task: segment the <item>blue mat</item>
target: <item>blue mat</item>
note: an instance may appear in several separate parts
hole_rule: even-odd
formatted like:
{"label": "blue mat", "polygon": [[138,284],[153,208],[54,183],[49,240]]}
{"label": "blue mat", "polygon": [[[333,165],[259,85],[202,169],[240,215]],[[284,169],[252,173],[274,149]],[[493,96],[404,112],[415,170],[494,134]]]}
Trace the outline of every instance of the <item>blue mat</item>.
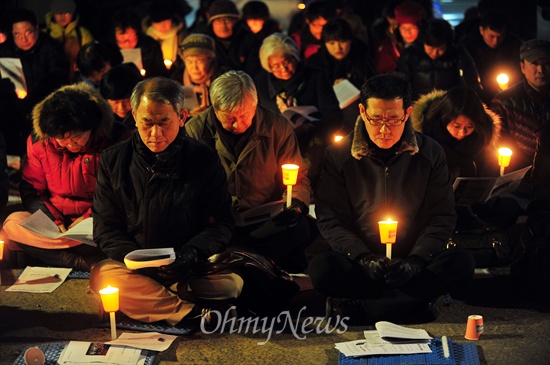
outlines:
{"label": "blue mat", "polygon": [[[90,277],[90,273],[88,272],[78,271],[72,270],[67,277],[69,280],[69,278],[74,279],[89,279]],[[15,278],[19,278],[22,273],[25,270],[21,270],[20,272],[15,275]]]}
{"label": "blue mat", "polygon": [[[19,355],[13,364],[14,365],[26,365],[24,358],[25,351],[31,347],[36,347],[40,348],[43,352],[45,356],[46,360],[43,365],[57,365],[57,361],[61,353],[65,347],[70,342],[58,342],[56,343],[47,343],[33,346],[29,346],[24,349]],[[146,357],[144,365],[152,365],[156,354],[154,351],[142,350],[142,354],[147,356]]]}
{"label": "blue mat", "polygon": [[[147,332],[156,332],[173,335],[181,336],[190,335],[196,332],[198,328],[190,327],[185,327],[181,328],[172,326],[163,321],[148,323],[140,322],[132,319],[117,311],[116,316],[116,327],[120,330],[129,330]],[[99,323],[98,328],[110,328],[110,322],[103,323]]]}
{"label": "blue mat", "polygon": [[429,345],[433,352],[424,354],[370,356],[360,357],[347,357],[339,352],[338,364],[341,365],[480,365],[479,357],[475,343],[454,343],[449,347],[450,355],[448,358],[444,358],[441,338],[435,338]]}

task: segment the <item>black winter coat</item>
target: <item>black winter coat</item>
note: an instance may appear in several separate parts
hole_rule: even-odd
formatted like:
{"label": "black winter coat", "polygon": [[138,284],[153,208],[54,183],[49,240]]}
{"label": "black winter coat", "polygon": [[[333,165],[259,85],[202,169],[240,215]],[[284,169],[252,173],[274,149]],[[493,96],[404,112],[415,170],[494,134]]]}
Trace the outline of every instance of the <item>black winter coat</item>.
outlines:
{"label": "black winter coat", "polygon": [[193,247],[199,252],[199,258],[204,259],[219,251],[228,244],[232,234],[233,222],[231,211],[231,198],[228,191],[226,174],[221,166],[216,151],[198,141],[185,137],[185,131],[182,127],[177,139],[164,151],[155,155],[144,145],[138,133],[128,140],[105,150],[101,157],[96,190],[92,209],[94,220],[94,240],[108,257],[122,262],[126,254],[136,249],[147,248],[173,247],[177,251],[187,244]]}
{"label": "black winter coat", "polygon": [[440,57],[433,61],[424,51],[422,43],[419,45],[415,44],[406,48],[401,55],[398,62],[398,71],[405,73],[411,84],[413,95],[413,100],[417,100],[422,95],[429,93],[435,89],[440,90],[447,90],[455,86],[468,86],[479,92],[481,89],[478,79],[478,73],[474,63],[470,55],[461,47],[451,47]]}

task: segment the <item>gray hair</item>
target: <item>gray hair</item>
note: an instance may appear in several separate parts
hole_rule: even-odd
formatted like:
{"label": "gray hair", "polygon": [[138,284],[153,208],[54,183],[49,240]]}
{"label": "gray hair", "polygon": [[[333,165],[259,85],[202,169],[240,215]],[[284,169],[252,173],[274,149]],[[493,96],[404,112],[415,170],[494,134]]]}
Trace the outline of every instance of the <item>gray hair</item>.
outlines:
{"label": "gray hair", "polygon": [[259,52],[259,56],[262,67],[268,72],[272,72],[268,60],[270,56],[292,56],[298,63],[300,60],[300,51],[295,41],[290,37],[282,33],[274,33],[264,39]]}
{"label": "gray hair", "polygon": [[169,105],[171,105],[178,114],[184,109],[184,91],[181,85],[174,81],[164,77],[154,77],[139,82],[134,88],[130,99],[132,110],[135,112],[138,108],[143,97],[146,97],[154,102]]}
{"label": "gray hair", "polygon": [[231,70],[217,77],[212,83],[210,89],[210,97],[212,105],[215,110],[232,111],[236,109],[246,100],[251,100],[256,107],[258,100],[258,96],[256,87],[251,77],[246,73],[242,71]]}

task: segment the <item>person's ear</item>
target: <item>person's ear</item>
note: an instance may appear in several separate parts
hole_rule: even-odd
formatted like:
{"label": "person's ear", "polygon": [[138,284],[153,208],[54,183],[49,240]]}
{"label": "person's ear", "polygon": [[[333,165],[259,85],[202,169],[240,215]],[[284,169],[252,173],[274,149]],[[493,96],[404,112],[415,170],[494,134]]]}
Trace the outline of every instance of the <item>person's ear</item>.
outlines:
{"label": "person's ear", "polygon": [[188,114],[188,110],[184,108],[181,112],[180,115],[180,127],[183,127],[186,121]]}

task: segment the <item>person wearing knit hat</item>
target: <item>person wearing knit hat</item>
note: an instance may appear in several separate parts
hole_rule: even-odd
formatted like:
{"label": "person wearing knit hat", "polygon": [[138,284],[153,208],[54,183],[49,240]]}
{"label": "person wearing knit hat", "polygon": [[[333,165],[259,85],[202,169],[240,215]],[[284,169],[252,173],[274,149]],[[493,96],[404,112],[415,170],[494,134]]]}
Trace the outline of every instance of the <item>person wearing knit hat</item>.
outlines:
{"label": "person wearing knit hat", "polygon": [[178,15],[174,11],[172,7],[168,2],[152,2],[149,8],[148,15],[143,19],[142,24],[145,34],[156,40],[160,44],[164,60],[168,69],[170,64],[175,62],[178,55],[178,46],[188,34],[184,20]]}
{"label": "person wearing knit hat", "polygon": [[231,37],[233,34],[233,27],[235,23],[240,17],[239,11],[234,3],[228,0],[217,0],[212,3],[209,9],[209,13],[208,24],[211,26],[214,33],[218,38],[225,39]]}
{"label": "person wearing knit hat", "polygon": [[215,43],[215,47],[216,57],[221,64],[227,67],[227,69],[242,70],[246,72],[250,75],[254,75],[261,71],[258,54],[260,43],[256,37],[244,23],[239,21],[240,15],[235,3],[229,0],[216,0],[210,5],[208,13],[208,29],[204,32],[214,39]]}
{"label": "person wearing knit hat", "polygon": [[394,11],[396,21],[398,25],[399,32],[406,45],[414,42],[417,38],[419,34],[419,26],[424,16],[424,11],[421,5],[414,1],[408,0],[398,5]]}
{"label": "person wearing knit hat", "polygon": [[71,64],[69,70],[69,77],[71,81],[74,79],[76,70],[76,59],[82,46],[94,40],[90,31],[86,28],[79,24],[79,16],[75,13],[76,7],[73,0],[51,0],[51,11],[45,15],[46,31],[51,37],[60,42],[63,46],[65,53]]}
{"label": "person wearing knit hat", "polygon": [[395,71],[397,70],[398,60],[405,47],[413,43],[417,40],[420,33],[420,29],[425,14],[424,9],[417,1],[407,0],[394,7],[394,15],[398,30],[393,33],[388,33],[379,45],[375,55],[375,71],[380,74]]}
{"label": "person wearing knit hat", "polygon": [[226,69],[221,69],[216,61],[215,44],[214,39],[207,35],[198,33],[194,33],[187,36],[179,46],[179,56],[183,62],[178,62],[175,66],[172,78],[184,86],[193,88],[195,92],[197,105],[187,104],[190,98],[186,98],[186,106],[189,110],[188,117],[196,115],[210,106],[209,93],[210,85],[214,78],[220,75]]}

